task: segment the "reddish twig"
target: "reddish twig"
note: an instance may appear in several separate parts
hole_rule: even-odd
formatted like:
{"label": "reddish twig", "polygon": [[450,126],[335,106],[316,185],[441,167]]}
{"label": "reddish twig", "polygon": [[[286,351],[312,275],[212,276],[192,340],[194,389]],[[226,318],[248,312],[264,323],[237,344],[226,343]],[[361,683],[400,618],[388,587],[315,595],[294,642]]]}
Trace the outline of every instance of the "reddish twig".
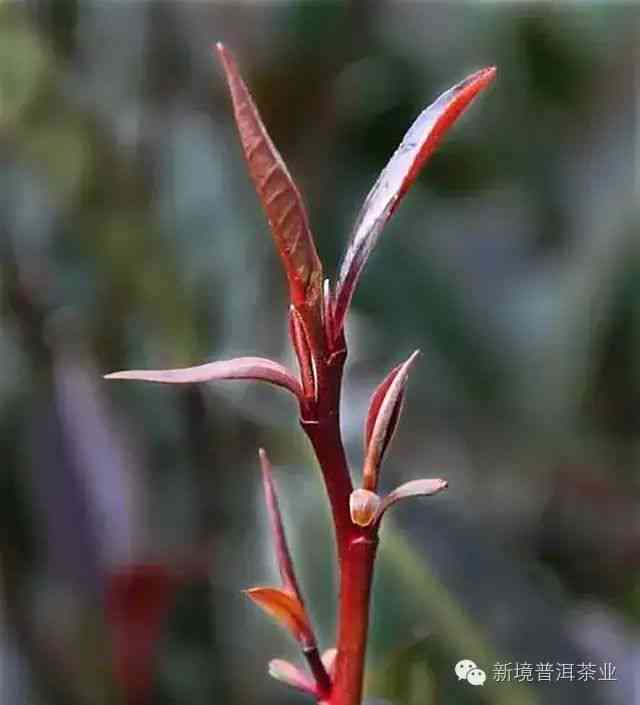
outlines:
{"label": "reddish twig", "polygon": [[440,96],[434,103],[419,115],[371,190],[358,217],[334,291],[324,276],[300,193],[265,128],[256,107],[229,51],[218,43],[217,50],[227,78],[241,142],[251,176],[268,219],[290,288],[289,332],[301,375],[299,380],[277,362],[256,358],[245,358],[168,371],[139,371],[116,373],[109,377],[175,383],[228,379],[252,379],[270,382],[293,393],[299,402],[301,425],[311,443],[318,461],[331,507],[335,532],[339,578],[339,594],[337,646],[321,657],[293,568],[274,487],[271,466],[264,451],[260,452],[265,492],[282,587],[256,587],[246,593],[293,635],[300,645],[309,665],[310,675],[282,659],[272,660],[268,669],[275,678],[308,693],[325,705],[361,705],[369,615],[369,606],[379,527],[383,514],[393,503],[408,497],[433,495],[448,486],[443,479],[414,480],[401,486],[382,499],[377,493],[380,468],[399,418],[410,367],[417,353],[391,371],[373,394],[365,427],[365,457],[361,487],[354,489],[343,446],[340,427],[340,405],[343,370],[347,352],[343,325],[359,278],[385,224],[450,126],[495,75],[494,67],[478,71]]}

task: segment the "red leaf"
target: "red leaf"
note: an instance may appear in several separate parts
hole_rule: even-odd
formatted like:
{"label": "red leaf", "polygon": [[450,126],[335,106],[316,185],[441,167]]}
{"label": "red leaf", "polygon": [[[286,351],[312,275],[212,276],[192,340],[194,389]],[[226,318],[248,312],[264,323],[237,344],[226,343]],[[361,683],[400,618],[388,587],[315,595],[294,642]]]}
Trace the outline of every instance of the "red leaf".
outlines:
{"label": "red leaf", "polygon": [[[390,372],[375,390],[370,400],[368,413],[365,426],[365,434],[364,443],[365,453],[368,448],[373,428],[383,400],[391,384],[401,369],[402,363],[394,368]],[[392,422],[394,428],[397,421],[397,416]]]}
{"label": "red leaf", "polygon": [[237,125],[250,174],[268,219],[276,246],[282,260],[288,278],[292,302],[297,305],[304,303],[312,305],[321,303],[322,266],[317,253],[301,196],[282,158],[270,139],[250,94],[239,73],[231,53],[220,42],[216,47],[224,68],[231,95]]}
{"label": "red leaf", "polygon": [[369,193],[356,221],[352,237],[340,270],[334,305],[334,336],[340,332],[352,297],[362,270],[375,245],[384,226],[399,204],[400,200],[412,185],[425,162],[432,153],[448,129],[478,93],[488,85],[495,76],[495,66],[476,72],[444,93],[418,116]]}
{"label": "red leaf", "polygon": [[180,384],[239,379],[265,381],[289,390],[299,398],[303,398],[300,384],[286,368],[278,363],[268,359],[256,357],[242,357],[230,360],[214,362],[192,367],[163,370],[134,370],[115,372],[104,376],[108,379],[117,379],[134,380],[173,384]]}
{"label": "red leaf", "polygon": [[308,618],[304,607],[295,595],[283,589],[270,587],[255,587],[245,591],[248,597],[252,600],[293,635],[293,636],[304,648],[315,647],[315,641],[311,635],[311,630]]}
{"label": "red leaf", "polygon": [[[363,489],[376,492],[378,481],[378,470],[396,427],[405,387],[408,380],[409,369],[420,352],[416,350],[399,368],[396,373],[392,372],[381,385],[380,400],[378,404],[377,391],[372,402],[378,406],[371,410],[367,422],[371,429],[367,428],[368,439],[363,474]],[[387,386],[386,382],[390,376],[392,378]]]}

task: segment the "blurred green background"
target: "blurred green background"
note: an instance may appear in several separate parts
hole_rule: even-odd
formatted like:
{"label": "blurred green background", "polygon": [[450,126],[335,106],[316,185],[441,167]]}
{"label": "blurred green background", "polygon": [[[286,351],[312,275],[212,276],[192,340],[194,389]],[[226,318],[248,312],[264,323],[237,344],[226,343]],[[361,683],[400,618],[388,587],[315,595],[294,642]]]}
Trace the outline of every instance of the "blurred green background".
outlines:
{"label": "blurred green background", "polygon": [[[413,372],[403,419],[382,475],[386,490],[415,477],[444,476],[451,482],[448,494],[395,508],[384,528],[376,583],[367,689],[369,700],[397,705],[539,704],[627,705],[640,702],[636,678],[640,668],[640,250],[638,242],[637,138],[639,7],[634,3],[518,3],[316,2],[238,3],[3,0],[0,4],[0,559],[0,702],[4,705],[121,705],[138,701],[114,679],[113,654],[124,647],[135,674],[156,602],[160,616],[148,703],[183,705],[306,702],[266,676],[266,664],[275,655],[296,659],[295,648],[239,591],[275,580],[255,451],[262,444],[272,455],[295,556],[324,648],[333,645],[335,588],[328,514],[312,455],[297,425],[294,402],[277,390],[244,383],[178,388],[104,382],[100,374],[113,369],[189,365],[248,353],[293,362],[286,341],[286,291],[267,226],[245,170],[223,77],[210,49],[218,39],[232,48],[272,134],[305,196],[326,271],[333,276],[363,198],[421,107],[476,68],[496,63],[499,78],[452,130],[388,226],[362,280],[348,323],[350,353],[343,407],[345,441],[357,476],[366,403],[379,378],[417,346],[425,353]],[[614,663],[617,681],[509,684],[493,680],[495,663],[584,663]],[[156,566],[128,592],[123,614],[106,599],[113,574],[128,574],[131,565]],[[484,688],[457,682],[452,665],[467,657],[488,671]]]}

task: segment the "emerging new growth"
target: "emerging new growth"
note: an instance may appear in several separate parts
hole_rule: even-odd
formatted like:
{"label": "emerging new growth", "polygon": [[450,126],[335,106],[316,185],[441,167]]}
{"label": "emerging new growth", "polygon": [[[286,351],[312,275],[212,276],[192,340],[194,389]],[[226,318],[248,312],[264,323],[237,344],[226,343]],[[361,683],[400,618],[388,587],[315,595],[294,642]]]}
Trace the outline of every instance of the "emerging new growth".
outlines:
{"label": "emerging new growth", "polygon": [[265,212],[289,283],[289,333],[298,364],[298,376],[275,361],[258,357],[247,357],[173,370],[124,371],[106,375],[111,379],[128,379],[177,384],[234,379],[262,380],[289,390],[298,400],[301,425],[315,451],[331,507],[336,540],[339,581],[338,630],[336,647],[320,653],[289,552],[267,452],[259,451],[265,495],[282,585],[250,588],[246,594],[286,629],[300,645],[309,671],[277,658],[269,663],[269,673],[275,678],[307,693],[323,705],[360,705],[369,616],[369,599],[380,523],[387,508],[403,498],[433,495],[448,486],[443,479],[421,479],[407,482],[382,498],[378,493],[379,470],[396,428],[410,371],[419,351],[393,369],[374,391],[364,429],[364,462],[360,487],[354,489],[341,438],[339,415],[342,375],[347,352],[344,328],[349,307],[362,271],[386,223],[449,127],[495,76],[495,67],[480,70],[448,90],[418,116],[371,190],[359,214],[335,286],[325,279],[300,193],[262,123],[259,113],[229,51],[220,43],[217,51],[226,75],[241,142],[250,174]]}

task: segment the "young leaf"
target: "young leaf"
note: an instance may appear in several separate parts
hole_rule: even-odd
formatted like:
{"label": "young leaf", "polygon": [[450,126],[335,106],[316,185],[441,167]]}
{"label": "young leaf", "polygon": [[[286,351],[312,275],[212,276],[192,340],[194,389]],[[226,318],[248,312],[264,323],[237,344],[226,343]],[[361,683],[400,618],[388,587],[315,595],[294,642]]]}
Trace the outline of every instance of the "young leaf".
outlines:
{"label": "young leaf", "polygon": [[[395,430],[410,368],[419,353],[417,349],[395,373],[383,393],[382,398],[377,410],[368,441],[363,472],[363,489],[376,492],[378,481],[378,471],[384,455]],[[386,379],[381,386],[385,386]]]}
{"label": "young leaf", "polygon": [[439,479],[421,479],[407,482],[398,487],[390,493],[382,500],[374,518],[374,523],[378,523],[386,510],[392,505],[398,501],[412,497],[429,496],[437,493],[447,488],[449,483],[446,480],[438,478]]}
{"label": "young leaf", "polygon": [[259,453],[268,512],[275,543],[278,566],[284,588],[268,595],[263,588],[261,593],[248,591],[249,596],[288,628],[300,642],[312,673],[315,679],[314,688],[316,695],[321,696],[329,691],[331,682],[328,674],[319,656],[313,631],[305,610],[303,599],[295,574],[285,534],[272,475],[272,466],[265,451],[261,448]]}
{"label": "young leaf", "polygon": [[[368,413],[365,425],[364,447],[366,452],[369,445],[375,422],[379,412],[382,403],[390,386],[402,367],[402,363],[394,367],[376,389],[373,394],[370,401]],[[394,428],[397,422],[397,416],[392,420],[390,425]],[[403,400],[400,399],[400,406]]]}
{"label": "young leaf", "polygon": [[152,382],[174,384],[182,384],[226,380],[242,379],[264,381],[289,390],[301,400],[302,390],[300,384],[286,368],[278,363],[268,359],[256,357],[242,357],[230,360],[214,362],[192,367],[163,370],[133,370],[116,372],[105,375],[105,379],[118,379],[148,381]]}
{"label": "young leaf", "polygon": [[284,530],[278,501],[272,476],[272,466],[264,449],[259,449],[259,455],[261,464],[263,483],[268,513],[275,545],[278,567],[285,589],[295,595],[302,605],[302,600]]}
{"label": "young leaf", "polygon": [[318,695],[316,684],[309,676],[300,669],[286,660],[280,659],[274,659],[269,662],[269,675],[275,679],[303,692],[309,693],[315,697]]}
{"label": "young leaf", "polygon": [[295,639],[305,648],[314,648],[315,644],[306,611],[295,595],[282,589],[269,587],[255,587],[245,591],[248,597],[292,634]]}
{"label": "young leaf", "polygon": [[334,336],[342,329],[348,308],[362,270],[378,239],[383,228],[416,178],[419,172],[448,129],[478,93],[488,85],[495,76],[495,66],[476,72],[444,93],[418,116],[369,193],[357,218],[351,240],[341,267],[335,298],[333,322]]}
{"label": "young leaf", "polygon": [[311,233],[306,212],[299,192],[282,158],[270,138],[249,92],[240,75],[232,55],[222,44],[218,42],[217,50],[225,72],[232,99],[237,126],[251,177],[268,219],[274,240],[288,278],[292,303],[297,304],[319,305],[321,300],[322,268]]}

